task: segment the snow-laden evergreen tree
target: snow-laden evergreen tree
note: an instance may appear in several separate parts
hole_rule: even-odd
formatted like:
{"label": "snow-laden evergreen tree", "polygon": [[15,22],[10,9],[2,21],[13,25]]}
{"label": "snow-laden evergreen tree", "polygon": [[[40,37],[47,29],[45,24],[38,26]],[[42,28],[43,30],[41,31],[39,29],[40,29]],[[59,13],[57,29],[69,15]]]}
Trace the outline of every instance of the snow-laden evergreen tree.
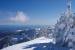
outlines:
{"label": "snow-laden evergreen tree", "polygon": [[55,35],[57,44],[60,44],[62,46],[66,46],[74,49],[75,47],[75,12],[74,14],[71,10],[71,0],[67,0],[67,10],[64,14],[63,12],[63,16],[62,14],[59,20],[59,22],[58,20],[55,26]]}

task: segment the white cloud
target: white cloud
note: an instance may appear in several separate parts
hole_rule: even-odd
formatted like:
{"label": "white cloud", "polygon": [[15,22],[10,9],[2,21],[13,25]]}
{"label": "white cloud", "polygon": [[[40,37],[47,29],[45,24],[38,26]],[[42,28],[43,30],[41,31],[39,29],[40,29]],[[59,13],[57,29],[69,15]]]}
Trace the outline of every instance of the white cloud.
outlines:
{"label": "white cloud", "polygon": [[0,25],[3,24],[26,24],[29,20],[28,16],[23,12],[21,11],[17,11],[19,12],[13,13],[14,12],[7,14],[8,13],[4,13],[8,15],[5,15],[5,17],[1,19],[0,20]]}
{"label": "white cloud", "polygon": [[30,19],[26,16],[27,15],[23,13],[25,12],[23,12],[18,11],[15,17],[11,17],[10,20],[11,22],[20,23],[25,23]]}

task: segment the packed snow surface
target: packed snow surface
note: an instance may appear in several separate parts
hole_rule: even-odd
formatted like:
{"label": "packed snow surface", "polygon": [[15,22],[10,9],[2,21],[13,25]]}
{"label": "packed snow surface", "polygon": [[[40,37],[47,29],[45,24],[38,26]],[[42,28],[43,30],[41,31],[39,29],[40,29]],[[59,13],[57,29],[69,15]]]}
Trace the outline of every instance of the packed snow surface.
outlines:
{"label": "packed snow surface", "polygon": [[[44,37],[39,37],[41,38],[37,38],[33,40],[26,42],[18,44],[11,46],[7,47],[1,50],[33,50],[35,47],[23,49],[24,48],[30,45],[43,43],[51,43],[49,42],[55,43],[54,40],[55,39],[51,39]],[[44,47],[46,47],[45,45]]]}

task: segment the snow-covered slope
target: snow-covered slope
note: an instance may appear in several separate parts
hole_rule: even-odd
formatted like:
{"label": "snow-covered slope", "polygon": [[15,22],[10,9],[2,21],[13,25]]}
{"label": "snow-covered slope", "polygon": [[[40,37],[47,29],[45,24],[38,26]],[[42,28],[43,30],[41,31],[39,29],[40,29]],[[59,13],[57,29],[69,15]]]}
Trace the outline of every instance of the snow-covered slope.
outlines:
{"label": "snow-covered slope", "polygon": [[[54,39],[50,39],[45,37],[39,37],[41,38],[37,38],[33,40],[26,42],[18,44],[11,46],[10,46],[6,48],[0,50],[2,50],[32,50],[36,47],[26,48],[27,47],[34,44],[39,44],[46,43],[50,43],[50,42],[54,44],[55,44],[55,40]],[[45,47],[47,46],[42,46]],[[26,49],[24,49],[24,48],[25,48]]]}

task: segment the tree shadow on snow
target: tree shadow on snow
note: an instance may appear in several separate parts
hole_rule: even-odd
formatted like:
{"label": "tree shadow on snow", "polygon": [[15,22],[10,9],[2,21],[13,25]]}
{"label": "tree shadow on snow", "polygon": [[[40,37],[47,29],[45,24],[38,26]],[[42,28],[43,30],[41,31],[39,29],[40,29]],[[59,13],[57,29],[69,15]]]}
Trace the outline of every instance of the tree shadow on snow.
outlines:
{"label": "tree shadow on snow", "polygon": [[28,47],[23,46],[23,49],[33,48],[33,50],[69,50],[69,48],[63,47],[58,47],[58,46],[51,43],[42,43],[38,44],[35,44],[27,46]]}

